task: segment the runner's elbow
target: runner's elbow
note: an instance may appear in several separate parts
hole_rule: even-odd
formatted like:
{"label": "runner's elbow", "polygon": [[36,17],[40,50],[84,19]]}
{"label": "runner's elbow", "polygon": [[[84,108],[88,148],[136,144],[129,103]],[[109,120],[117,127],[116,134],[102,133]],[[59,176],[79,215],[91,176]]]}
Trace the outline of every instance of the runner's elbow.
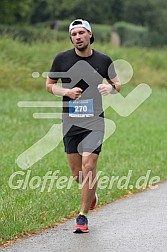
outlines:
{"label": "runner's elbow", "polygon": [[54,84],[51,84],[46,81],[46,91],[50,93],[52,93],[52,85]]}

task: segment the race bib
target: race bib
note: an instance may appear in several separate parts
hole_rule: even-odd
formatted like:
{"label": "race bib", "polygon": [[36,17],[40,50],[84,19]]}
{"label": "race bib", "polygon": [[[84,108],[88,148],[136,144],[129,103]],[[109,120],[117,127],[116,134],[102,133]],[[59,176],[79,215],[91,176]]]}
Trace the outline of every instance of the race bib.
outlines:
{"label": "race bib", "polygon": [[70,100],[69,103],[69,117],[90,117],[94,116],[93,101],[93,99],[88,99],[84,100]]}

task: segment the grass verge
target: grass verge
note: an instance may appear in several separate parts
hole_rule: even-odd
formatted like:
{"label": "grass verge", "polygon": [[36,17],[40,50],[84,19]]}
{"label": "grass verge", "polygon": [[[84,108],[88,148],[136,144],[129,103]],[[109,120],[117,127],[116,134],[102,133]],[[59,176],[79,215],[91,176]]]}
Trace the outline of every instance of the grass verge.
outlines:
{"label": "grass verge", "polygon": [[[44,85],[45,80],[41,77],[34,80],[31,75],[33,71],[41,73],[48,70],[55,54],[59,51],[67,50],[70,44],[66,42],[60,43],[26,45],[19,42],[6,39],[2,39],[0,43],[1,54],[0,59],[0,96],[1,104],[0,108],[1,116],[1,129],[0,133],[1,143],[0,161],[1,165],[0,188],[0,244],[32,232],[51,226],[67,217],[71,213],[79,212],[80,196],[80,191],[77,184],[73,183],[69,191],[66,187],[59,189],[56,183],[61,176],[67,176],[69,179],[71,175],[68,165],[62,142],[59,146],[34,165],[29,170],[21,170],[15,162],[18,155],[24,151],[44,136],[54,124],[62,123],[60,120],[48,119],[33,119],[33,112],[55,112],[54,108],[20,108],[16,106],[19,101],[51,101],[56,98],[46,93]],[[110,108],[106,112],[106,116],[115,122],[116,126],[116,130],[114,134],[105,141],[102,152],[99,159],[97,171],[101,171],[100,179],[102,188],[98,188],[99,204],[102,205],[110,202],[127,194],[142,190],[142,180],[137,188],[136,183],[141,176],[148,176],[147,186],[153,176],[158,176],[162,182],[167,179],[166,167],[165,163],[167,158],[166,147],[167,132],[166,109],[167,94],[166,89],[166,57],[167,51],[157,51],[134,48],[122,48],[114,49],[107,45],[97,45],[95,49],[100,50],[109,55],[114,59],[122,58],[128,61],[132,64],[134,72],[132,80],[122,88],[122,94],[126,95],[138,84],[144,82],[150,84],[153,92],[149,99],[128,117],[121,117]],[[45,184],[45,189],[41,192],[43,178],[48,172],[52,173],[59,170],[58,177],[49,193],[49,181]],[[119,179],[129,174],[129,170],[131,173],[130,180],[127,188],[123,188],[124,181]],[[9,185],[9,180],[14,172],[21,172],[14,177],[13,181],[14,189]],[[60,185],[67,184],[64,182],[59,180]],[[113,184],[109,183],[114,176]],[[109,178],[108,183],[105,175]]]}
{"label": "grass verge", "polygon": [[[43,92],[18,92],[18,89],[13,89],[11,94],[11,90],[7,89],[1,89],[1,118],[3,118],[1,125],[1,171],[0,184],[1,188],[0,203],[0,217],[1,223],[0,230],[1,244],[7,241],[23,235],[49,226],[60,221],[73,211],[79,211],[80,195],[80,191],[77,184],[73,183],[69,190],[65,187],[59,190],[56,184],[58,179],[54,181],[53,187],[49,193],[49,180],[47,183],[43,192],[41,192],[43,178],[49,170],[51,172],[59,171],[58,178],[66,175],[69,179],[71,175],[67,162],[62,143],[54,150],[27,170],[22,170],[14,163],[17,156],[46,134],[50,128],[55,122],[54,120],[34,119],[32,117],[33,112],[37,111],[39,112],[39,108],[18,108],[16,104],[21,100],[39,100],[40,93],[40,100],[51,100],[54,98]],[[145,176],[150,170],[148,184],[152,177],[159,176],[161,181],[167,179],[165,164],[167,156],[166,151],[167,126],[165,105],[167,99],[167,95],[164,89],[153,88],[153,92],[150,98],[132,114],[126,118],[119,117],[112,109],[107,109],[106,116],[114,121],[117,127],[115,133],[104,143],[97,170],[101,172],[100,178],[107,176],[111,179],[113,176],[117,177],[127,176],[129,171],[132,172],[129,184],[134,188],[119,188],[117,179],[111,187],[106,183],[104,178],[100,180],[102,186],[107,185],[102,189],[98,188],[99,200],[100,205],[110,202],[121,197],[131,191],[132,193],[141,190],[143,181],[140,182],[141,188],[136,189],[136,182],[141,176]],[[12,174],[19,171],[23,172],[14,178],[12,182],[19,189],[11,189],[9,185],[9,180]],[[53,109],[44,108],[40,109],[44,112],[53,112]],[[61,182],[62,186],[68,184]],[[39,186],[35,188],[39,181],[40,180]],[[34,179],[35,175],[39,178]],[[124,184],[123,180],[120,185]]]}

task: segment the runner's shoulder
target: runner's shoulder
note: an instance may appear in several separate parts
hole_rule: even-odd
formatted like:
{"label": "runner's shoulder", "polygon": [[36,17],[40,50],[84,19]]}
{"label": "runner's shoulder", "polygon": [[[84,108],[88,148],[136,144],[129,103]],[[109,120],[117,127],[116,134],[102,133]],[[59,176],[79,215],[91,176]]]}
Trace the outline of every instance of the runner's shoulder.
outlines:
{"label": "runner's shoulder", "polygon": [[56,58],[60,58],[69,57],[73,55],[74,55],[74,50],[73,49],[69,49],[69,50],[59,52],[56,56]]}
{"label": "runner's shoulder", "polygon": [[103,53],[96,50],[94,50],[94,55],[99,58],[105,61],[112,61],[112,59],[107,55]]}

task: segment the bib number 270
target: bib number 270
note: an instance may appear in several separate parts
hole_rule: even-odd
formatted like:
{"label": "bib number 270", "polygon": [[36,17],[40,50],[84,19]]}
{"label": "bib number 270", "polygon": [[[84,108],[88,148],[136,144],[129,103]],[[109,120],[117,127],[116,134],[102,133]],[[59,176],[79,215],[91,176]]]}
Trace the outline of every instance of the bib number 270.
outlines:
{"label": "bib number 270", "polygon": [[74,106],[75,110],[75,112],[87,112],[88,109],[86,105],[85,106],[77,105],[79,106]]}
{"label": "bib number 270", "polygon": [[87,99],[85,100],[70,100],[69,103],[69,116],[72,117],[90,117],[94,116],[93,101],[93,99]]}

